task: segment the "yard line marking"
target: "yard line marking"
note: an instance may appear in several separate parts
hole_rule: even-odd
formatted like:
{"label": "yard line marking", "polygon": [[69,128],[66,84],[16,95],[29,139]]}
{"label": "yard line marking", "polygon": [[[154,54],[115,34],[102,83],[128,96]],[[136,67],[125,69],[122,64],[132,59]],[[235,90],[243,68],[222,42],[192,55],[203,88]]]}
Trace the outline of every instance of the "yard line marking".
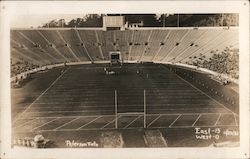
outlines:
{"label": "yard line marking", "polygon": [[127,128],[128,127],[138,119],[143,115],[140,115],[132,121],[127,125],[124,127],[122,128]]}
{"label": "yard line marking", "polygon": [[[35,112],[28,112],[26,113],[33,114],[40,114],[38,113],[43,114],[60,113],[99,113],[100,115],[99,111],[93,110],[89,111],[49,111]],[[105,110],[105,112],[115,112],[112,110]]]}
{"label": "yard line marking", "polygon": [[203,114],[199,114],[199,115],[195,121],[192,125],[192,128],[194,126],[201,116]]}
{"label": "yard line marking", "polygon": [[235,114],[232,115],[234,115],[235,125],[238,126],[237,120]]}
{"label": "yard line marking", "polygon": [[[85,115],[87,116],[83,115],[85,116],[80,115],[82,116],[57,116],[59,117],[53,116],[53,117],[49,116],[41,116],[37,118],[55,118],[55,117],[58,118],[70,118],[85,117],[97,117],[101,115]],[[198,114],[207,115],[216,115],[220,114],[224,115],[229,114],[233,114],[231,113],[181,113],[181,115],[200,115]],[[154,116],[163,115],[161,116],[166,115],[180,115],[180,113],[163,113],[161,114],[147,114],[147,116]],[[104,117],[113,117],[111,116],[115,117],[115,115],[102,115]],[[130,116],[134,116],[136,115],[129,114],[129,117]],[[128,116],[128,115],[120,115],[121,116]],[[19,118],[22,119],[26,119],[24,118]]]}
{"label": "yard line marking", "polygon": [[171,127],[180,117],[181,115],[182,117],[182,114],[178,114],[180,115],[168,126]]}
{"label": "yard line marking", "polygon": [[[198,114],[207,115],[211,115],[215,114],[213,115],[220,114],[233,114],[231,113],[174,113],[172,114],[168,113],[166,114],[161,114],[164,115],[181,115],[179,114],[184,115],[200,115]],[[154,115],[156,115],[155,113]]]}
{"label": "yard line marking", "polygon": [[144,112],[127,112],[123,113],[117,113],[118,115],[123,116],[133,116],[136,115],[134,116],[140,115],[144,115]]}
{"label": "yard line marking", "polygon": [[77,130],[79,130],[84,127],[92,123],[102,117],[103,116],[100,116],[96,118],[85,124],[76,129]]}
{"label": "yard line marking", "polygon": [[[59,132],[66,131],[75,131],[90,130],[102,130],[99,128],[87,128],[83,129],[79,129],[81,130],[73,129],[67,129],[51,130],[39,130],[36,132],[52,132],[61,131]],[[151,127],[154,128],[158,129],[167,128],[192,128],[192,126],[173,126],[171,127]],[[213,127],[217,127],[219,126],[207,125],[203,125],[198,127],[206,127],[204,128],[208,127],[213,128]],[[220,125],[220,127],[237,127],[239,126],[231,125]],[[127,128],[119,128],[122,129],[138,129],[138,127],[129,127]],[[116,128],[105,128],[107,129],[103,129],[106,130],[116,130]],[[24,132],[22,131],[17,131],[20,132]],[[142,127],[144,126],[140,127],[140,128],[144,128]]]}
{"label": "yard line marking", "polygon": [[[100,128],[88,128],[84,129],[78,129],[80,130],[76,129],[66,129],[52,130],[39,130],[36,132],[56,132],[61,131],[59,132],[64,131],[76,131],[89,130],[100,130]],[[109,128],[109,130],[115,130],[115,128]]]}
{"label": "yard line marking", "polygon": [[[209,125],[202,125],[197,127],[202,127],[207,128],[208,127],[213,128],[216,127],[214,128],[221,127],[237,127],[234,125],[221,125],[217,126]],[[191,126],[171,126],[173,127],[168,127],[171,128],[194,128]],[[163,127],[153,127],[156,128],[165,128]]]}
{"label": "yard line marking", "polygon": [[54,119],[53,119],[41,125],[36,127],[31,130],[32,131],[43,126],[52,122],[58,119],[56,118]]}
{"label": "yard line marking", "polygon": [[[45,117],[47,116],[43,117],[38,117],[41,118],[59,118],[57,119],[64,118],[72,118],[85,117],[97,117],[101,115],[85,115],[87,116],[57,116],[59,117],[54,116],[50,117],[52,116]],[[116,115],[102,115],[104,117],[111,117]]]}
{"label": "yard line marking", "polygon": [[192,87],[206,96],[211,99],[219,105],[221,106],[232,113],[238,116],[237,114],[222,104],[216,100],[212,98],[212,97],[208,95],[204,92],[203,91],[196,87],[192,84],[184,79],[178,75],[176,73],[176,76],[180,79],[184,81],[190,85]]}
{"label": "yard line marking", "polygon": [[[101,129],[103,129],[112,123],[115,122],[116,118],[114,119],[108,123],[104,125]],[[117,121],[120,117],[122,116],[118,116]]]}
{"label": "yard line marking", "polygon": [[160,115],[157,117],[146,126],[149,127],[163,115]]}
{"label": "yard line marking", "polygon": [[[104,107],[113,108],[109,105],[97,106],[93,106],[85,105],[87,106],[81,105],[78,106],[74,105],[73,106],[70,104],[80,103],[82,102],[77,102],[67,103],[63,102],[64,106],[53,106],[53,108],[59,108],[69,106],[75,107],[79,107],[88,108],[88,107],[93,108],[97,108]],[[191,106],[209,106],[214,107],[212,106],[217,106],[217,104],[213,105],[197,104],[162,104],[160,105],[153,105],[156,107],[167,106],[172,105],[172,106],[176,105],[176,106],[180,105],[187,106],[193,105]],[[46,105],[41,108],[52,107],[47,105],[51,104],[56,104],[60,105],[63,103],[58,102],[42,103],[38,103],[38,102],[35,104],[39,105],[37,104],[42,105]],[[221,108],[215,107],[213,108],[192,108],[195,109],[223,109]],[[184,108],[179,108],[177,109],[171,108],[168,109],[178,110],[181,109],[186,109]],[[127,106],[130,107],[134,107],[132,106]],[[47,92],[46,96],[48,94]],[[83,96],[78,96],[81,97]]]}
{"label": "yard line marking", "polygon": [[14,129],[24,126],[29,123],[31,123],[40,118],[38,117],[35,118],[30,120],[24,123],[13,128]]}
{"label": "yard line marking", "polygon": [[44,95],[56,82],[70,69],[68,68],[67,70],[62,73],[59,77],[57,77],[55,81],[44,91],[29,105],[15,120],[12,122],[14,123],[29,109],[32,105]]}
{"label": "yard line marking", "polygon": [[80,118],[82,117],[78,117],[74,119],[66,123],[65,123],[62,125],[58,127],[53,129],[53,130],[57,130],[63,127],[68,124],[73,122],[74,121],[79,119]]}
{"label": "yard line marking", "polygon": [[[66,112],[71,113],[80,112],[85,113],[89,112],[100,113],[97,111],[44,111],[42,112],[27,112],[30,114],[37,114],[41,113],[39,114],[43,113],[47,114],[52,113],[59,113]],[[203,113],[197,112],[199,113],[165,113],[161,114],[162,115],[177,115],[181,114],[184,115],[194,115],[205,114],[209,114],[207,115],[212,114],[233,114],[231,113]],[[118,113],[118,115],[125,116],[133,116],[142,115],[141,113],[139,114],[122,114],[122,115]],[[147,114],[147,116],[154,115],[160,115],[160,114]],[[105,112],[110,112],[113,110],[108,110]],[[101,116],[99,115],[92,115],[95,116]],[[81,115],[84,117],[85,117],[85,115]],[[87,114],[86,116],[88,116]],[[23,119],[22,117],[21,119]]]}
{"label": "yard line marking", "polygon": [[220,113],[214,125],[215,126],[217,126],[217,124],[220,118],[221,118],[221,114]]}
{"label": "yard line marking", "polygon": [[[82,112],[100,112],[95,110],[94,110],[91,110],[87,111],[46,111],[34,112],[36,111],[32,112],[32,111],[26,113],[34,114],[41,113],[47,113],[45,114],[50,113],[65,113],[69,112],[73,113]],[[102,108],[102,111],[109,112],[113,112],[113,110],[103,110]]]}

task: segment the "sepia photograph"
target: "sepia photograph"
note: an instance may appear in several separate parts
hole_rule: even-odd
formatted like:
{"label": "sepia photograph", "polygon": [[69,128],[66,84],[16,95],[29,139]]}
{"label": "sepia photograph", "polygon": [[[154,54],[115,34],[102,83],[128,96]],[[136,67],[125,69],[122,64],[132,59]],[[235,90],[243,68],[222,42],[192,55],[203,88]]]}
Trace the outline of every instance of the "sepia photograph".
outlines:
{"label": "sepia photograph", "polygon": [[[8,40],[4,42],[9,46],[9,54],[3,63],[9,63],[9,78],[7,75],[9,94],[7,107],[1,103],[1,114],[5,114],[2,110],[9,106],[9,115],[7,119],[9,126],[9,149],[16,151],[39,151],[62,150],[66,151],[83,150],[89,150],[93,153],[97,150],[116,150],[147,151],[168,150],[184,148],[190,148],[194,149],[199,148],[215,151],[231,148],[236,149],[240,158],[249,158],[249,151],[238,151],[243,147],[248,149],[250,145],[240,142],[245,139],[249,144],[249,118],[249,107],[248,103],[249,97],[249,85],[241,84],[249,81],[249,63],[244,63],[249,61],[249,50],[241,50],[247,48],[242,39],[242,13],[233,11],[203,11],[184,12],[168,10],[149,10],[135,12],[128,10],[124,11],[125,6],[121,11],[118,7],[111,12],[105,10],[88,12],[77,9],[72,12],[54,12],[43,14],[29,12],[24,14],[12,14],[9,20],[9,26]],[[248,6],[248,2],[242,1],[239,5]],[[246,74],[242,73],[245,67]],[[242,136],[242,130],[246,130]]]}

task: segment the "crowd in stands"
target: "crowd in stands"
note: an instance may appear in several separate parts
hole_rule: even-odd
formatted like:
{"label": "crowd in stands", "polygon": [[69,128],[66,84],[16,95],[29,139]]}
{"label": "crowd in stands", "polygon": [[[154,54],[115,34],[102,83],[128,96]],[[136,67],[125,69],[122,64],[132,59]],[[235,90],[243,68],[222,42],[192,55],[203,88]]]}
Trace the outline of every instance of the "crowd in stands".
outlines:
{"label": "crowd in stands", "polygon": [[[214,53],[209,59],[205,60],[201,60],[199,59],[192,63],[196,66],[199,67],[206,68],[213,71],[217,72],[221,74],[225,74],[235,79],[238,79],[239,77],[239,50],[237,49],[231,49],[228,47],[227,47],[220,53]],[[213,53],[212,51],[211,53]]]}
{"label": "crowd in stands", "polygon": [[39,65],[35,65],[26,61],[19,61],[13,64],[11,64],[11,77],[15,76],[19,74],[27,71],[30,70],[34,69],[39,67]]}

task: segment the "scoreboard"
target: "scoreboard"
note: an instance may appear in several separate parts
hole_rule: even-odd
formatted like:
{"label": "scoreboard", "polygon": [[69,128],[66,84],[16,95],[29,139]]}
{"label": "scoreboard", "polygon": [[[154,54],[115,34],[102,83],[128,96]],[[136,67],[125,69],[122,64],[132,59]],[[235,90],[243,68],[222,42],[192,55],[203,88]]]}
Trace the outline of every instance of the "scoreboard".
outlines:
{"label": "scoreboard", "polygon": [[125,17],[123,16],[103,16],[103,27],[106,28],[118,28],[122,30],[124,28],[125,24]]}

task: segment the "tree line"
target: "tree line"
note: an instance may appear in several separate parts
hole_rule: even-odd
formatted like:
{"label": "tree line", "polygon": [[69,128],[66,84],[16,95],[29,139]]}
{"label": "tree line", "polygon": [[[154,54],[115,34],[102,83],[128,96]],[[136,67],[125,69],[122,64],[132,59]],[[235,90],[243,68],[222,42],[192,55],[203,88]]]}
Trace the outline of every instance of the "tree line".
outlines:
{"label": "tree line", "polygon": [[[121,15],[125,17],[125,21],[129,23],[138,23],[143,22],[143,27],[188,27],[211,26],[238,26],[239,24],[239,19],[238,14],[232,14],[229,13],[225,14],[159,14],[161,15],[153,14],[105,14],[106,15]],[[39,27],[66,27],[70,28],[75,27],[102,27],[102,18],[104,14],[92,14],[88,14],[81,17],[70,20],[71,21],[67,22],[63,19],[56,20],[52,20],[48,22],[41,26]]]}

